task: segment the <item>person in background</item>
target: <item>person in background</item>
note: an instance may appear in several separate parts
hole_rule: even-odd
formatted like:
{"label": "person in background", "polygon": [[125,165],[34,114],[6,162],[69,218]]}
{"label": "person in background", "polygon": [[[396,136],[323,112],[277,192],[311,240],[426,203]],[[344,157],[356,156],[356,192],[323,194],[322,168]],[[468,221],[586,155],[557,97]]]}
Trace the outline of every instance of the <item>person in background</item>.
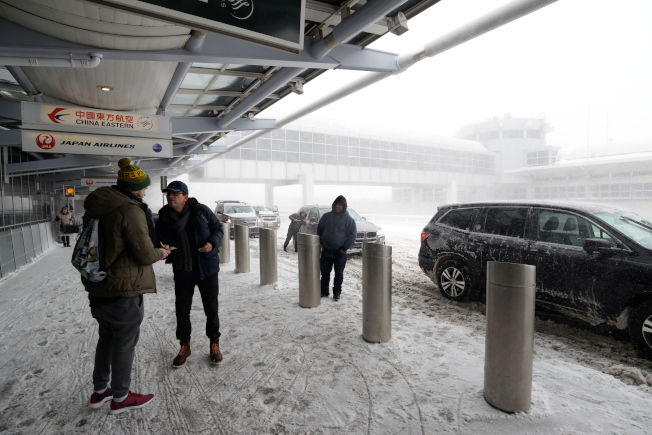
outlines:
{"label": "person in background", "polygon": [[139,339],[140,329],[144,314],[144,293],[156,293],[156,282],[152,264],[169,256],[169,250],[156,247],[152,238],[153,226],[149,209],[142,199],[150,182],[150,177],[137,166],[131,164],[127,157],[118,162],[120,169],[116,186],[102,187],[89,194],[84,202],[84,226],[88,225],[91,218],[99,218],[100,239],[104,243],[103,268],[107,274],[101,282],[94,282],[81,278],[88,295],[92,316],[97,320],[99,337],[95,354],[93,376],[94,392],[91,396],[89,407],[98,408],[111,399],[110,414],[116,414],[144,407],[152,401],[153,394],[140,395],[130,391],[131,373],[136,345]]}
{"label": "person in background", "polygon": [[63,243],[63,247],[70,247],[70,236],[62,231],[62,225],[72,225],[74,222],[74,213],[69,210],[67,206],[64,206],[60,211],[56,213],[55,221],[57,222],[57,235],[61,238]]}
{"label": "person in background", "polygon": [[343,273],[347,259],[347,251],[355,243],[357,234],[355,222],[348,212],[346,199],[341,195],[335,199],[332,205],[332,211],[324,214],[318,223],[317,234],[320,238],[320,242],[322,250],[320,258],[321,284],[321,297],[329,297],[329,286],[331,270],[334,268],[335,272],[333,287],[333,300],[338,302],[342,289],[343,277]]}
{"label": "person in background", "polygon": [[300,211],[289,216],[291,222],[288,228],[287,236],[284,245],[284,251],[288,252],[287,251],[287,246],[292,239],[295,253],[297,252],[297,236],[301,227],[305,221],[306,216],[306,212],[301,208]]}
{"label": "person in background", "polygon": [[159,210],[159,217],[155,226],[158,239],[164,247],[175,250],[166,263],[172,263],[175,283],[175,303],[177,322],[176,336],[180,343],[180,351],[173,361],[173,368],[183,367],[190,356],[191,324],[190,315],[195,286],[199,289],[206,318],[206,334],[210,340],[209,356],[212,364],[220,364],[223,359],[219,344],[220,333],[219,328],[218,304],[219,284],[218,280],[219,264],[219,249],[223,235],[222,225],[210,209],[193,198],[189,198],[187,185],[180,181],[172,181],[163,191],[166,195],[168,204]]}

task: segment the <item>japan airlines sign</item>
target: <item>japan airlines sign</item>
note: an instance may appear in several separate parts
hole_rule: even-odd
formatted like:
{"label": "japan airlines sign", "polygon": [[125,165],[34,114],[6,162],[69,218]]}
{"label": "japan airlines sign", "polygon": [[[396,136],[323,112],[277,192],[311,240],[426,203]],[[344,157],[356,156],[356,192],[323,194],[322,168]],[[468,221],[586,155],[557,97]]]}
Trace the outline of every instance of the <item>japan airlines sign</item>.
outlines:
{"label": "japan airlines sign", "polygon": [[120,136],[90,135],[50,131],[28,130],[21,130],[23,151],[46,153],[69,154],[102,155],[107,155],[125,157],[152,157],[169,158],[173,157],[172,146],[172,141],[153,138],[140,138]]}
{"label": "japan airlines sign", "polygon": [[221,34],[254,42],[294,53],[300,52],[303,48],[305,9],[305,0],[82,0],[187,27]]}

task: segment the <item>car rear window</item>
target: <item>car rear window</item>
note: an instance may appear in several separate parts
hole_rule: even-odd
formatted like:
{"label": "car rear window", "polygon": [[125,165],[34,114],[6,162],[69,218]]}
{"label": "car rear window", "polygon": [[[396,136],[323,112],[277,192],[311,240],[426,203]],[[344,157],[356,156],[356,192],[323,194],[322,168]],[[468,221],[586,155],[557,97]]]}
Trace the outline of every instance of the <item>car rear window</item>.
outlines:
{"label": "car rear window", "polygon": [[476,209],[457,209],[451,210],[447,213],[439,220],[439,224],[462,230],[467,230],[470,228],[471,222],[472,217],[475,215]]}
{"label": "car rear window", "polygon": [[488,209],[483,223],[479,221],[475,229],[480,232],[491,234],[520,238],[524,238],[524,233],[528,209],[520,207],[518,208],[492,208]]}

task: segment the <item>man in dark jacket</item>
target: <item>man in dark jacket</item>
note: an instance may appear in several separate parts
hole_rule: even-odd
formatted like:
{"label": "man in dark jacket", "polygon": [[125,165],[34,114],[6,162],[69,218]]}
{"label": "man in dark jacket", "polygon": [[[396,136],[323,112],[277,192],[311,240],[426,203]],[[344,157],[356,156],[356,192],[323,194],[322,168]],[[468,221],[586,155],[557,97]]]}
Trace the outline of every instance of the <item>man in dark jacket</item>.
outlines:
{"label": "man in dark jacket", "polygon": [[301,227],[305,221],[306,213],[302,208],[300,211],[289,216],[291,222],[288,228],[287,236],[284,245],[284,251],[287,251],[287,246],[292,239],[295,253],[297,252],[297,236]]}
{"label": "man in dark jacket", "polygon": [[173,367],[178,368],[184,365],[191,353],[190,349],[191,329],[190,314],[195,285],[198,287],[207,319],[206,324],[206,334],[210,340],[210,359],[213,364],[220,364],[223,358],[219,346],[219,332],[218,301],[219,285],[218,281],[219,263],[218,254],[223,235],[222,225],[210,209],[193,198],[188,198],[188,188],[184,182],[173,181],[164,190],[168,204],[160,209],[156,227],[157,237],[164,247],[175,250],[165,263],[172,263],[175,283],[175,303],[177,322],[176,336],[180,343],[180,350],[173,362]]}
{"label": "man in dark jacket", "polygon": [[121,169],[118,173],[117,185],[100,188],[88,195],[84,202],[84,228],[91,218],[99,218],[100,241],[103,245],[102,268],[107,274],[101,282],[91,282],[82,277],[82,283],[88,292],[92,316],[97,320],[99,337],[96,349],[93,376],[94,391],[89,406],[95,408],[112,399],[110,413],[115,414],[144,407],[152,401],[153,394],[141,395],[129,391],[134,354],[144,314],[144,293],[156,293],[156,282],[152,264],[167,257],[170,251],[154,246],[151,212],[142,199],[151,180],[138,166],[132,165],[127,157],[118,162]]}
{"label": "man in dark jacket", "polygon": [[335,200],[332,205],[332,211],[324,214],[320,219],[317,230],[322,250],[320,259],[321,279],[321,297],[329,297],[329,284],[331,271],[334,267],[335,272],[333,292],[333,300],[338,301],[342,290],[343,273],[347,259],[346,251],[352,247],[356,239],[356,226],[355,222],[348,212],[346,199],[340,195]]}

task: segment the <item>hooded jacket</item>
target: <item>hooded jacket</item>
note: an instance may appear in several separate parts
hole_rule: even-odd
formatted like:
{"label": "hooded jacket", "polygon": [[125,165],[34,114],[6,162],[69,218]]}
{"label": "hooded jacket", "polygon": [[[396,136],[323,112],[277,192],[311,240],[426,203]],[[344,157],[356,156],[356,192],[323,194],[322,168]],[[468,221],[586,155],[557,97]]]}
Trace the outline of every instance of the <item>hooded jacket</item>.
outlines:
{"label": "hooded jacket", "polygon": [[161,251],[155,247],[150,237],[146,217],[147,205],[135,198],[131,198],[111,187],[102,187],[88,195],[84,203],[85,212],[83,221],[85,227],[91,218],[100,217],[99,229],[104,247],[104,269],[108,274],[102,282],[92,282],[82,278],[82,282],[89,293],[102,297],[131,297],[156,292],[156,283],[152,264],[161,259],[163,255]]}
{"label": "hooded jacket", "polygon": [[305,222],[306,216],[301,217],[300,213],[304,210],[300,210],[299,212],[291,214],[289,218],[291,222],[288,228],[289,232],[298,232],[301,228],[301,227]]}
{"label": "hooded jacket", "polygon": [[[219,273],[219,250],[223,236],[222,224],[208,207],[200,203],[194,198],[189,198],[185,206],[190,208],[190,215],[186,228],[193,256],[192,260],[193,267],[199,268],[191,273],[186,273],[177,269],[173,269],[175,280],[187,282],[198,279],[203,280]],[[173,224],[172,213],[176,213],[169,205],[165,205],[159,212],[159,217],[156,223],[156,231],[158,239],[164,244],[175,246],[177,242],[177,236],[171,228]],[[204,253],[198,251],[208,241],[213,247],[212,251]],[[166,263],[173,263],[177,254],[176,250],[166,259]]]}
{"label": "hooded jacket", "polygon": [[320,242],[324,245],[326,250],[331,251],[337,251],[340,249],[346,251],[352,247],[356,240],[357,230],[355,222],[348,212],[346,199],[340,195],[334,201],[332,207],[338,202],[342,203],[344,207],[343,212],[338,214],[334,211],[325,213],[321,218],[318,225],[317,233],[320,238]]}

